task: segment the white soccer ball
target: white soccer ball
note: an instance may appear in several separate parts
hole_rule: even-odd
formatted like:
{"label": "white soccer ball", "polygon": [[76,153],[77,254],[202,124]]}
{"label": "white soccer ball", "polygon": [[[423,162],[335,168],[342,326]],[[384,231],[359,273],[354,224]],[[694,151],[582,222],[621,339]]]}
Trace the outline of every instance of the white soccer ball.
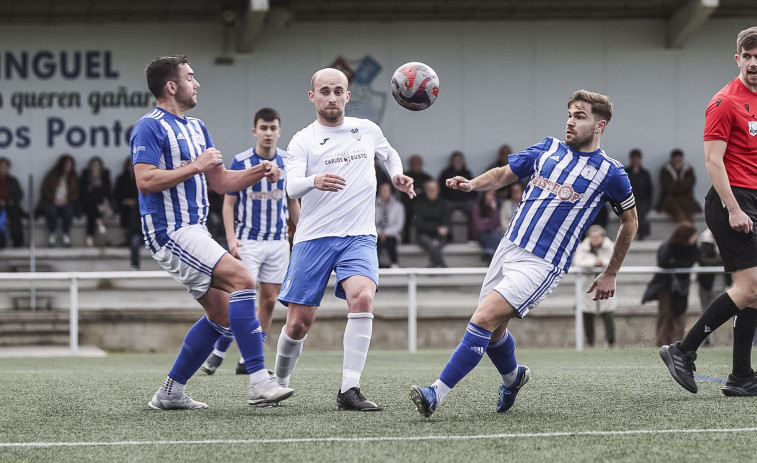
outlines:
{"label": "white soccer ball", "polygon": [[417,62],[409,62],[399,67],[392,76],[391,85],[392,96],[399,105],[411,111],[419,111],[424,110],[431,106],[437,98],[439,91],[439,78],[432,68],[423,63]]}

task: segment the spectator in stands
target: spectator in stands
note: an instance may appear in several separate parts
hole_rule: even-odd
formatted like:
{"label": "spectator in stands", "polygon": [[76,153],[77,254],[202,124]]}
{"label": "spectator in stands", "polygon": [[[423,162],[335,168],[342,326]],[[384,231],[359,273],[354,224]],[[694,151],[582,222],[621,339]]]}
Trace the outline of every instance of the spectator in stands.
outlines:
{"label": "spectator in stands", "polygon": [[446,186],[445,181],[447,179],[459,176],[466,178],[472,178],[471,172],[466,165],[464,156],[461,151],[453,151],[450,156],[447,167],[441,171],[438,177],[441,183],[441,196],[448,201],[450,217],[455,211],[459,211],[463,213],[469,230],[467,238],[471,238],[471,211],[473,202],[475,202],[475,197],[473,193],[453,189]]}
{"label": "spectator in stands", "polygon": [[[732,285],[732,277],[730,273],[721,272],[719,273],[697,273],[697,279],[699,290],[699,296],[701,308],[703,313],[715,298],[715,296],[720,294],[728,287]],[[700,266],[723,266],[723,261],[713,235],[710,229],[706,228],[699,236],[698,241],[698,262]],[[712,333],[704,341],[704,346],[710,346],[712,343]]]}
{"label": "spectator in stands", "polygon": [[508,226],[515,210],[516,210],[522,199],[525,188],[521,182],[515,182],[510,185],[510,196],[500,204],[500,221],[505,230]]}
{"label": "spectator in stands", "polygon": [[448,240],[449,232],[449,221],[450,211],[446,200],[440,196],[440,188],[438,182],[434,179],[426,181],[424,185],[424,195],[416,199],[414,221],[417,234],[417,243],[426,253],[429,259],[428,266],[432,268],[448,266],[443,254],[443,248]]}
{"label": "spectator in stands", "polygon": [[67,247],[71,247],[70,231],[75,211],[75,205],[79,195],[78,190],[78,177],[76,173],[74,158],[68,154],[63,154],[58,159],[55,164],[46,174],[42,182],[40,198],[34,215],[45,215],[49,234],[48,245],[54,247],[59,243],[57,237],[58,223],[60,219],[61,225],[60,243]]}
{"label": "spectator in stands", "polygon": [[140,267],[140,249],[144,246],[142,233],[141,222],[138,200],[138,191],[133,166],[130,155],[125,160],[121,174],[117,178],[114,192],[115,208],[119,215],[119,223],[124,233],[125,239],[123,244],[130,248],[130,262],[132,270],[138,270]]}
{"label": "spectator in stands", "polygon": [[501,222],[501,218],[499,208],[497,201],[497,191],[491,190],[479,193],[479,198],[473,206],[472,215],[472,222],[473,236],[478,242],[481,247],[481,259],[488,267],[504,233],[504,228]]}
{"label": "spectator in stands", "polygon": [[87,247],[93,247],[95,233],[104,236],[107,231],[103,219],[112,216],[112,195],[110,171],[104,167],[101,157],[93,156],[89,160],[79,179],[79,201],[86,220],[86,235],[85,242]]}
{"label": "spectator in stands", "polygon": [[646,217],[652,208],[653,194],[653,186],[651,174],[642,164],[642,153],[639,149],[635,148],[629,152],[629,164],[624,167],[631,183],[636,201],[637,210],[639,221],[639,227],[637,235],[638,239],[642,240],[650,234],[650,225]]}
{"label": "spectator in stands", "polygon": [[683,221],[692,222],[694,214],[702,211],[701,207],[694,197],[694,189],[696,178],[693,167],[684,161],[684,152],[679,149],[673,149],[670,154],[669,162],[662,167],[660,173],[660,186],[661,190],[656,209],[661,212],[666,212],[675,223]]}
{"label": "spectator in stands", "polygon": [[[390,267],[394,268],[398,267],[398,256],[397,247],[401,239],[401,233],[404,227],[405,213],[404,207],[400,201],[396,199],[393,193],[393,187],[391,183],[381,183],[378,188],[378,193],[376,201],[376,220],[377,242],[377,250],[379,261],[379,267]],[[388,255],[389,262],[387,262],[384,255]]]}
{"label": "spectator in stands", "polygon": [[[574,266],[589,268],[600,267],[605,268],[613,254],[614,243],[606,235],[605,229],[598,225],[592,225],[587,229],[586,236],[577,247],[573,262]],[[586,343],[589,347],[593,347],[595,343],[595,315],[599,314],[603,321],[607,346],[612,348],[615,344],[615,327],[613,314],[617,306],[617,291],[614,298],[594,301],[591,294],[585,293],[582,303],[583,325]]]}
{"label": "spectator in stands", "polygon": [[[649,283],[642,298],[642,304],[648,301],[658,300],[658,311],[656,323],[656,346],[660,346],[670,344],[682,338],[684,333],[684,314],[688,306],[688,297],[690,282],[690,273],[657,273]],[[657,266],[664,269],[685,268],[691,268],[697,261],[697,229],[691,222],[683,221],[675,225],[668,240],[662,243],[657,252]]]}
{"label": "spectator in stands", "polygon": [[[408,161],[408,167],[404,174],[413,179],[416,198],[422,196],[425,182],[433,178],[432,176],[423,170],[423,158],[418,154],[413,154]],[[410,243],[415,241],[414,233],[412,232],[413,222],[413,216],[415,204],[408,195],[401,195],[402,202],[405,208],[405,223],[403,231],[403,242]]]}
{"label": "spectator in stands", "polygon": [[224,195],[217,193],[208,183],[207,185],[208,199],[209,205],[206,225],[213,239],[219,243],[224,249],[228,249],[228,245],[225,234],[225,229],[223,219],[223,213]]}
{"label": "spectator in stands", "polygon": [[[500,146],[497,152],[497,159],[493,162],[487,167],[486,171],[490,170],[494,168],[503,167],[509,164],[509,156],[512,152],[512,149],[509,144],[504,144]],[[510,184],[497,190],[497,197],[498,203],[508,198],[510,194]]]}
{"label": "spectator in stands", "polygon": [[0,211],[5,212],[5,225],[11,240],[14,247],[22,247],[24,242],[23,231],[21,219],[25,214],[22,207],[23,191],[18,180],[9,173],[12,165],[11,161],[5,157],[0,157]]}

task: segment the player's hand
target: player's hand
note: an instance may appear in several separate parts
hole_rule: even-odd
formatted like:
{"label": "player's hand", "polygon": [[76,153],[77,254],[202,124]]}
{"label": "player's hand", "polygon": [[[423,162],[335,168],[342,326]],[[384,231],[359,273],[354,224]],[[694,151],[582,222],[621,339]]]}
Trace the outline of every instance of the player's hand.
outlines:
{"label": "player's hand", "polygon": [[241,261],[241,257],[238,251],[239,248],[243,246],[243,243],[239,240],[236,238],[230,239],[232,240],[227,239],[228,249],[230,254],[235,258]]}
{"label": "player's hand", "polygon": [[334,192],[342,190],[346,184],[345,179],[336,174],[328,173],[318,174],[315,178],[314,184],[315,188],[324,191],[329,191]]}
{"label": "player's hand", "polygon": [[264,170],[264,176],[270,183],[274,183],[278,181],[280,177],[281,171],[277,164],[273,162],[269,161],[262,161],[261,164]]}
{"label": "player's hand", "polygon": [[585,292],[588,293],[596,292],[592,300],[596,301],[609,299],[609,298],[614,296],[616,288],[616,276],[608,275],[603,272],[594,280],[590,288]]}
{"label": "player's hand", "polygon": [[748,233],[753,231],[754,225],[751,219],[739,208],[738,210],[729,213],[729,222],[732,229],[739,232]]}
{"label": "player's hand", "polygon": [[446,186],[449,188],[463,191],[468,192],[472,191],[472,186],[469,180],[461,176],[456,176],[446,180]]}
{"label": "player's hand", "polygon": [[399,190],[407,194],[411,199],[415,197],[416,193],[414,189],[414,181],[411,177],[400,174],[393,176],[392,181],[395,187]]}
{"label": "player's hand", "polygon": [[194,163],[199,169],[203,173],[223,163],[221,152],[217,149],[213,147],[207,149],[198,156]]}

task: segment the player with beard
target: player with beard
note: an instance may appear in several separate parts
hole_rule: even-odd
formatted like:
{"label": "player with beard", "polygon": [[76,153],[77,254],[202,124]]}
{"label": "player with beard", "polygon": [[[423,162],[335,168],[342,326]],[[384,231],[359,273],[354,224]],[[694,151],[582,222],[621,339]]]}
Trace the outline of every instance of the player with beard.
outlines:
{"label": "player with beard", "polygon": [[184,286],[203,308],[206,314],[188,330],[180,351],[167,377],[148,405],[154,410],[195,409],[207,408],[207,404],[192,399],[185,392],[185,385],[212,351],[215,342],[223,335],[233,334],[244,357],[249,375],[248,403],[252,405],[283,400],[292,395],[293,390],[279,386],[265,369],[260,323],[255,314],[256,282],[244,266],[213,240],[205,225],[209,203],[207,185],[220,194],[242,190],[264,178],[271,182],[279,181],[280,171],[278,165],[267,160],[252,168],[235,171],[225,169],[220,151],[216,149],[203,122],[196,118],[184,116],[196,104],[199,85],[186,56],[171,56],[154,59],[146,69],[148,87],[157,100],[156,108],[138,121],[131,132],[130,145],[139,195],[139,204],[145,242],[153,257],[163,269]]}
{"label": "player with beard", "polygon": [[757,322],[757,245],[755,230],[757,219],[757,96],[757,27],[751,27],[738,33],[735,59],[740,74],[712,97],[705,114],[704,143],[705,163],[712,185],[705,199],[705,217],[722,257],[725,271],[732,273],[734,286],[713,301],[681,342],[661,347],[660,354],[674,379],[683,387],[694,394],[698,391],[694,378],[696,351],[710,333],[734,317],[733,336],[732,371],[721,392],[727,396],[757,396],[757,378],[751,366],[751,354]]}
{"label": "player with beard", "polygon": [[604,300],[614,296],[617,274],[637,231],[637,218],[631,185],[621,163],[607,156],[600,146],[600,138],[612,116],[612,102],[604,95],[579,89],[569,98],[565,142],[549,137],[521,152],[509,155],[509,165],[494,168],[471,180],[457,176],[446,180],[446,186],[464,191],[483,191],[496,190],[530,176],[528,186],[490,265],[479,296],[479,303],[467,327],[462,341],[454,351],[438,379],[429,386],[411,386],[410,397],[420,414],[426,417],[431,416],[449,391],[479,363],[486,352],[502,378],[496,410],[503,413],[512,407],[519,391],[530,379],[530,368],[517,364],[514,338],[507,328],[511,319],[523,317],[556,287],[570,266],[573,254],[583,234],[605,202],[609,202],[621,220],[612,257],[602,273],[594,280],[587,292],[594,293],[593,300]]}
{"label": "player with beard", "polygon": [[307,334],[315,320],[316,314],[332,271],[336,272],[336,296],[347,300],[348,313],[343,340],[344,352],[342,383],[337,395],[337,407],[343,410],[374,411],[381,409],[376,403],[365,398],[360,391],[360,378],[367,356],[372,331],[373,301],[378,284],[378,266],[375,219],[376,180],[374,162],[375,157],[385,165],[395,187],[413,197],[413,180],[403,174],[401,159],[385,138],[380,128],[369,120],[344,116],[344,108],[350,98],[347,76],[339,70],[326,67],[313,74],[308,98],[316,108],[316,120],[293,137],[287,149],[288,156],[286,166],[287,192],[291,198],[302,198],[300,219],[295,232],[293,249],[279,299],[288,309],[286,322],[278,339],[275,374],[281,386],[287,387]]}

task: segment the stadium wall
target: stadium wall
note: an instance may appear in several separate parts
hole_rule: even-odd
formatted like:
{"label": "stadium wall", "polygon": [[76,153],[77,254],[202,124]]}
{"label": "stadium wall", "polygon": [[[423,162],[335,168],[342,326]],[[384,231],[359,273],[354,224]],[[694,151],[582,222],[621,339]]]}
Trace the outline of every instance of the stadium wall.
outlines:
{"label": "stadium wall", "polygon": [[[334,64],[339,59],[358,75],[353,82],[353,111],[374,117],[404,158],[416,152],[424,156],[428,172],[439,173],[452,150],[463,150],[473,173],[479,173],[494,159],[497,148],[505,142],[520,150],[548,135],[563,136],[567,97],[576,89],[585,88],[609,94],[615,103],[615,115],[602,142],[610,155],[624,161],[630,148],[641,147],[648,166],[656,171],[674,146],[682,148],[699,174],[697,194],[702,198],[709,185],[704,168],[701,138],[704,108],[712,94],[738,73],[733,58],[736,32],[755,23],[753,18],[708,21],[681,49],[665,49],[665,22],[653,20],[601,21],[375,23],[293,24],[284,29],[267,23],[252,54],[223,54],[221,24],[158,24],[82,26],[5,26],[0,29],[0,153],[14,160],[13,172],[25,182],[30,173],[39,178],[62,152],[72,153],[81,167],[91,155],[102,155],[111,171],[117,172],[128,153],[127,136],[130,126],[154,105],[146,90],[143,72],[147,63],[157,55],[188,53],[200,84],[197,108],[188,114],[204,119],[227,162],[250,144],[251,116],[262,106],[275,106],[283,116],[283,147],[295,132],[314,120],[313,108],[306,98],[309,80],[316,69]],[[441,77],[440,97],[431,109],[413,114],[396,106],[388,92],[391,74],[401,63],[417,60],[431,65]],[[233,58],[230,65],[215,64],[217,57]]]}

